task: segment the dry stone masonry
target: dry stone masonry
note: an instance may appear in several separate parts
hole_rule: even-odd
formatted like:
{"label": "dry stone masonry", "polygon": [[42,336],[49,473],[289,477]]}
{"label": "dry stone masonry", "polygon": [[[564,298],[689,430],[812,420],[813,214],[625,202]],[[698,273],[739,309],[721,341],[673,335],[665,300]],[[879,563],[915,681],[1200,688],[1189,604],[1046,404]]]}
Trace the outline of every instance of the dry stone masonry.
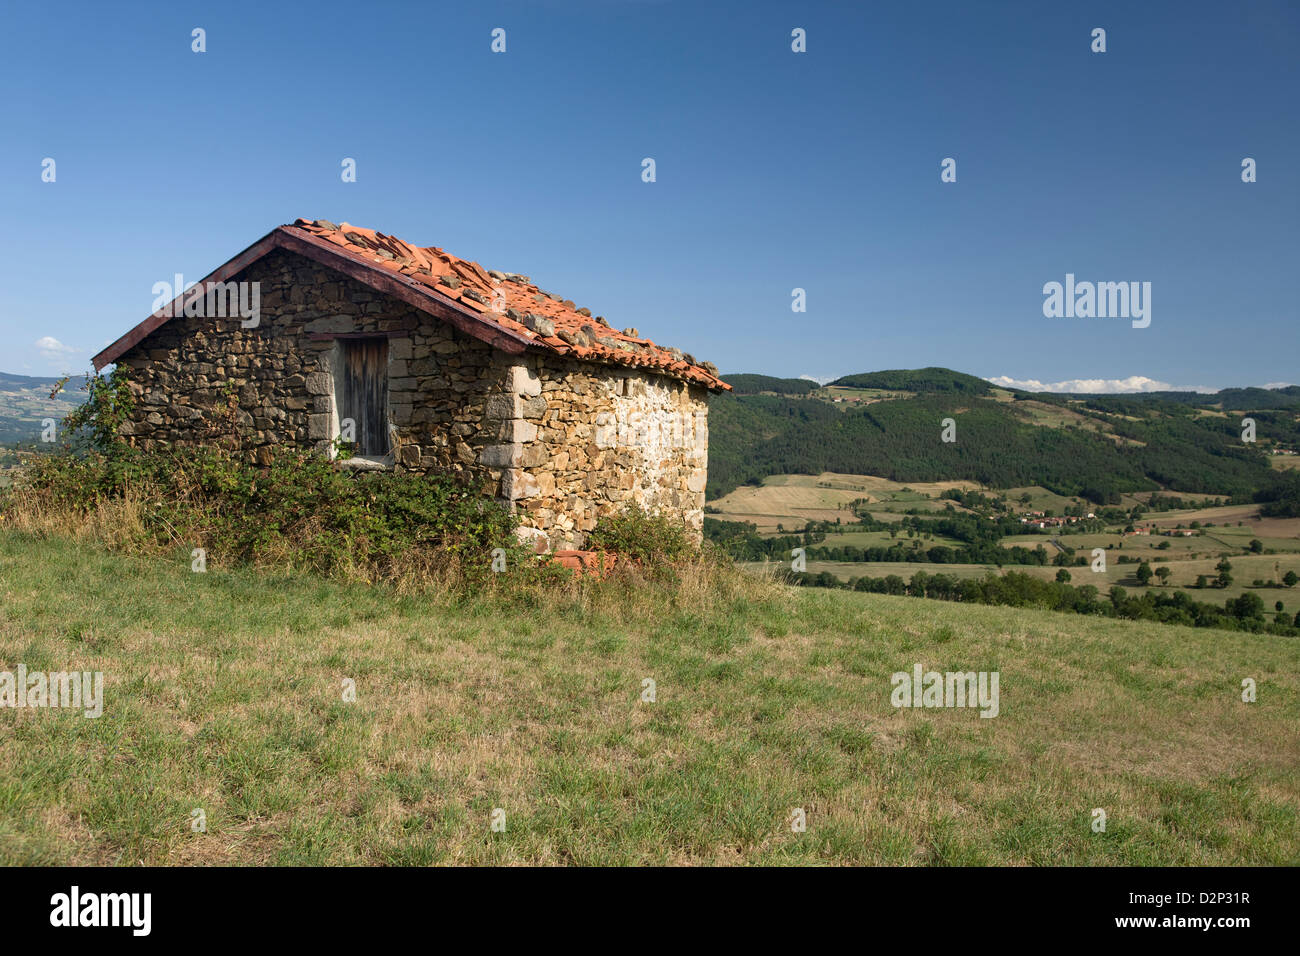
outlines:
{"label": "dry stone masonry", "polygon": [[[699,540],[707,469],[708,396],[724,387],[711,366],[682,361],[677,350],[662,350],[669,367],[626,364],[661,348],[638,338],[634,328],[615,334],[601,323],[599,333],[616,351],[627,336],[641,351],[613,363],[564,337],[592,336],[562,315],[521,315],[517,326],[522,345],[485,341],[477,326],[437,301],[428,306],[399,287],[370,281],[367,272],[301,253],[274,241],[247,265],[248,251],[213,276],[260,284],[261,317],[253,328],[233,318],[176,316],[160,323],[154,316],[95,358],[98,368],[113,361],[129,366],[137,405],[123,432],[140,449],[223,442],[260,464],[268,464],[280,449],[299,449],[337,458],[348,409],[360,374],[366,394],[380,395],[384,452],[340,460],[340,466],[458,474],[520,515],[523,534],[542,548],[581,547],[599,519],[633,504],[680,519]],[[370,367],[355,358],[359,344],[368,342]],[[591,323],[587,309],[574,311],[583,324]],[[684,365],[696,373],[686,377],[675,367]]]}

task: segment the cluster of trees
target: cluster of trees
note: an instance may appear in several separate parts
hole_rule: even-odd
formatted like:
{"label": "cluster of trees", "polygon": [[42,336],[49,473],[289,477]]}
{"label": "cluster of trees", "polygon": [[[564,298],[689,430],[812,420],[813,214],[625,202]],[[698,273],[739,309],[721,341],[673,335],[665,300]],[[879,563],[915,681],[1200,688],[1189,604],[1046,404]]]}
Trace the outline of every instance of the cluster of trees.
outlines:
{"label": "cluster of trees", "polygon": [[1211,499],[1185,500],[1180,496],[1165,494],[1152,494],[1145,505],[1136,507],[1133,511],[1133,517],[1138,517],[1147,512],[1161,512],[1173,510],[1192,510],[1200,508],[1220,507],[1228,503],[1226,499],[1219,498]]}
{"label": "cluster of trees", "polygon": [[1018,571],[976,579],[917,571],[908,581],[898,575],[855,578],[845,584],[827,573],[790,575],[794,584],[983,604],[1032,608],[1192,626],[1261,632],[1287,636],[1300,636],[1296,620],[1279,607],[1270,620],[1267,616],[1260,597],[1249,593],[1225,601],[1223,608],[1193,600],[1182,590],[1165,594],[1151,590],[1140,596],[1129,596],[1122,587],[1112,587],[1104,599],[1094,585],[1073,586],[1063,581],[1046,582]]}
{"label": "cluster of trees", "polygon": [[977,490],[965,490],[953,488],[943,491],[940,496],[940,500],[950,500],[973,511],[1000,512],[1009,510],[1010,506],[1006,498],[999,495],[989,495]]}
{"label": "cluster of trees", "polygon": [[[1086,565],[1087,558],[1064,544],[1055,544],[1051,553],[1042,544],[1029,548],[1020,545],[1005,547],[999,543],[1003,536],[1024,532],[1017,518],[1005,517],[992,520],[987,516],[953,512],[937,517],[907,516],[897,523],[884,522],[864,513],[859,524],[845,525],[838,522],[809,522],[802,532],[763,537],[753,523],[727,521],[704,516],[704,539],[718,543],[735,559],[744,561],[789,560],[792,548],[804,547],[808,560],[844,562],[878,562],[1047,566]],[[833,543],[838,535],[858,531],[888,531],[894,539],[888,544],[859,546]],[[1091,530],[1096,522],[1082,522],[1078,525],[1055,530],[1056,534]],[[956,546],[946,543],[930,543],[935,537],[962,542]]]}
{"label": "cluster of trees", "polygon": [[1262,516],[1287,518],[1300,516],[1300,470],[1288,470],[1277,475],[1271,484],[1256,494],[1255,501],[1262,503],[1260,511]]}
{"label": "cluster of trees", "polygon": [[[728,395],[719,395],[710,402],[709,435],[709,461],[707,497],[714,500],[745,483],[760,484],[762,478],[779,472],[767,445],[789,432],[830,430],[842,415],[837,407],[820,401],[763,395]],[[809,467],[798,467],[790,473],[816,473]]]}
{"label": "cluster of trees", "polygon": [[[1044,566],[1052,560],[1041,544],[1033,549],[1018,546],[1007,548],[998,543],[1002,535],[1018,533],[1022,528],[1016,519],[991,520],[975,515],[953,513],[937,518],[910,516],[895,525],[865,515],[861,522],[847,526],[834,522],[809,522],[802,532],[763,537],[753,523],[727,521],[705,516],[703,530],[705,539],[719,544],[733,557],[741,561],[789,560],[792,548],[804,547],[808,560],[851,562],[893,562],[954,564],[965,563],[1027,565]],[[875,546],[833,545],[834,537],[850,531],[889,531],[898,538],[891,543]],[[960,548],[943,543],[926,546],[926,539],[935,536],[962,541]],[[1067,557],[1074,553],[1067,549],[1064,553]]]}
{"label": "cluster of trees", "polygon": [[809,548],[807,552],[808,560],[847,562],[903,562],[907,563],[1029,565],[1044,566],[1052,562],[1042,545],[1032,549],[1016,546],[1009,548],[996,547],[997,554],[990,553],[989,546],[973,548],[956,548],[945,545],[936,545],[926,548],[919,539],[911,542],[900,542],[887,546],[858,548],[854,546]]}
{"label": "cluster of trees", "polygon": [[826,539],[826,530],[811,522],[803,532],[764,537],[760,535],[754,523],[726,521],[705,516],[703,520],[703,535],[706,540],[718,544],[733,558],[741,561],[790,560],[791,551],[796,548],[807,548]]}

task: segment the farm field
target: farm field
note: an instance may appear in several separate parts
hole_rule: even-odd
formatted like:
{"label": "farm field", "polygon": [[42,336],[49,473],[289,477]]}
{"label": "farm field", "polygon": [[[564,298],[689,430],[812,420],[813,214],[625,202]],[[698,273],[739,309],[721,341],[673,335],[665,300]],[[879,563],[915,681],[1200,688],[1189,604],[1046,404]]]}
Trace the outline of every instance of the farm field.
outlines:
{"label": "farm field", "polygon": [[[887,547],[900,543],[905,545],[919,539],[911,539],[904,533],[894,537],[887,531],[855,531],[849,530],[842,533],[830,534],[820,546],[833,547]],[[921,539],[923,547],[932,547],[936,545],[960,546],[962,543],[957,539],[938,534],[928,534]]]}
{"label": "farm field", "polygon": [[[1081,499],[1059,495],[1039,486],[1023,486],[997,491],[1017,507],[1043,511],[1051,509],[1059,515],[1065,508],[1083,503]],[[1214,496],[1207,496],[1181,492],[1163,491],[1165,492],[1141,492],[1125,493],[1120,495],[1119,507],[1129,509],[1137,505],[1145,505],[1154,494],[1177,496],[1185,500],[1195,502],[1214,500]],[[1177,516],[1191,514],[1190,510],[1178,512],[1174,511],[1159,513],[1158,518],[1173,517],[1177,522]],[[1029,495],[1029,503],[1021,504],[1022,495]]]}
{"label": "farm field", "polygon": [[907,391],[866,388],[859,388],[847,386],[830,385],[810,392],[809,397],[833,403],[837,400],[846,405],[867,405],[881,401],[913,398],[916,393]]}
{"label": "farm field", "polygon": [[1283,519],[1273,518],[1260,518],[1257,505],[1246,504],[1171,511],[1148,515],[1143,521],[1161,528],[1171,528],[1180,524],[1186,528],[1192,521],[1198,521],[1203,525],[1209,522],[1215,525],[1214,532],[1231,532],[1237,529],[1237,522],[1242,522],[1242,528],[1246,528],[1252,521],[1276,529],[1278,533],[1285,534],[1300,529],[1300,518]]}
{"label": "farm field", "polygon": [[[1167,588],[1185,587],[1196,601],[1217,604],[1248,591],[1259,595],[1269,609],[1280,599],[1291,613],[1297,610],[1288,590],[1251,587],[1255,579],[1280,581],[1289,570],[1300,574],[1300,518],[1260,518],[1258,505],[1230,505],[1150,513],[1138,523],[1161,530],[1207,523],[1190,537],[1155,534],[1124,534],[1118,528],[1106,533],[1074,534],[1031,533],[1004,536],[998,543],[1004,547],[1044,548],[1052,558],[1059,552],[1052,539],[1088,556],[1097,547],[1108,550],[1108,570],[1095,573],[1088,567],[1069,567],[1073,585],[1092,584],[1104,591],[1117,584],[1137,594],[1144,591],[1135,578],[1138,563],[1120,563],[1121,556],[1150,561],[1154,570],[1165,565],[1171,572]],[[852,513],[844,510],[855,497],[871,496],[870,515],[877,520],[901,521],[905,510],[915,509],[924,514],[943,511],[951,502],[937,497],[948,487],[979,487],[967,482],[904,485],[875,477],[826,473],[818,476],[772,476],[762,488],[742,487],[714,505],[742,501],[755,510],[743,515],[724,512],[713,517],[754,522],[760,533],[773,534],[780,523],[787,533],[800,530],[810,520],[839,520],[847,530],[829,534],[813,547],[885,547],[898,542],[921,541],[923,549],[942,544],[958,548],[962,543],[939,535],[917,538],[891,537],[888,531],[852,531]],[[1016,570],[1049,580],[1055,578],[1056,566],[983,565],[865,562],[808,561],[810,573],[829,572],[841,580],[897,574],[907,579],[918,570],[967,577]],[[1062,511],[1078,502],[1034,485],[1000,490],[983,489],[989,496],[1002,495],[1015,510]],[[1231,562],[1233,582],[1228,588],[1194,589],[1198,576],[1216,578],[1215,566],[1223,556]],[[773,516],[760,509],[798,502],[827,504],[838,500],[842,507],[813,519],[814,509],[786,508],[787,514]],[[1126,508],[1148,501],[1150,492],[1127,497]],[[1250,543],[1257,538],[1269,554],[1249,554]],[[1207,500],[1207,496],[1179,495],[1190,500]]]}
{"label": "farm field", "polygon": [[[868,511],[880,520],[889,520],[913,508],[921,513],[942,512],[951,504],[956,511],[966,510],[939,496],[949,489],[974,490],[1005,498],[1016,509],[1063,512],[1070,507],[1083,504],[1082,499],[1062,496],[1040,486],[1026,486],[1003,489],[986,489],[976,482],[964,480],[903,483],[875,476],[829,473],[814,475],[776,475],[765,478],[761,487],[745,485],[708,504],[720,512],[714,516],[724,520],[755,522],[761,531],[774,531],[778,521],[789,530],[794,523],[818,520],[852,519],[845,511],[852,501],[866,499],[869,503]],[[1152,513],[1143,521],[1165,529],[1194,521],[1222,523],[1257,516],[1257,506],[1229,506]],[[1148,502],[1152,492],[1121,495],[1121,506],[1128,508]],[[1300,519],[1290,519],[1293,523],[1281,536],[1300,534]],[[1209,498],[1177,492],[1160,492],[1194,501]]]}
{"label": "farm field", "polygon": [[[1039,486],[1013,487],[999,492],[1018,509],[1045,511],[1051,510],[1058,514],[1063,513],[1066,508],[1079,503],[1076,499],[1059,495]],[[1028,495],[1028,501],[1022,500]]]}
{"label": "farm field", "polygon": [[[1264,547],[1280,551],[1300,551],[1300,538],[1294,536],[1280,537],[1267,536],[1259,530],[1265,522],[1257,522],[1240,528],[1210,528],[1189,537],[1156,535],[1126,535],[1119,533],[1073,534],[1060,535],[1059,540],[1068,547],[1078,550],[1089,550],[1100,547],[1146,558],[1165,556],[1176,558],[1197,554],[1237,553],[1246,551],[1251,541],[1258,538]],[[1008,535],[1000,540],[1005,547],[1018,546],[1033,548],[1040,543],[1051,550],[1049,543],[1054,536],[1047,534]],[[1295,523],[1299,519],[1284,519]],[[1282,526],[1275,530],[1288,530]],[[1167,542],[1168,548],[1160,548]]]}
{"label": "farm field", "polygon": [[[71,541],[29,539],[0,531],[0,657],[36,668],[98,670],[106,675],[103,717],[49,710],[0,710],[0,864],[748,864],[1275,865],[1300,863],[1300,642],[1259,635],[815,589],[783,589],[750,579],[666,589],[608,581],[531,605],[514,594],[400,596],[376,587],[250,571],[190,573],[187,553],[170,560],[127,558]],[[914,667],[1000,673],[999,715],[986,720],[970,709],[910,710],[890,706],[891,674]],[[1258,702],[1240,701],[1245,676],[1258,680]],[[791,832],[792,807],[806,811],[807,832]],[[1094,807],[1108,811],[1104,835],[1090,829]],[[639,699],[646,676],[657,681],[656,702]],[[206,833],[190,830],[193,809],[206,812]],[[342,679],[355,680],[356,701],[341,700]],[[490,829],[494,807],[506,813],[504,832]]]}
{"label": "farm field", "polygon": [[[1058,536],[1061,543],[1077,551],[1088,551],[1098,547],[1138,555],[1144,558],[1157,556],[1184,557],[1200,552],[1218,552],[1224,546],[1216,540],[1206,537],[1167,537],[1156,535],[1126,535],[1118,533],[1072,534],[1055,535],[1039,534],[1008,535],[999,541],[1004,548],[1016,546],[1034,548],[1040,543],[1052,554],[1056,553],[1050,542]],[[1169,547],[1163,550],[1158,546],[1167,542]]]}
{"label": "farm field", "polygon": [[788,530],[795,527],[801,528],[809,521],[856,520],[847,507],[855,500],[867,499],[878,504],[880,512],[901,511],[914,507],[940,511],[945,505],[937,500],[942,491],[954,488],[966,490],[978,488],[977,483],[968,481],[905,484],[874,476],[823,473],[819,475],[780,475],[767,478],[761,487],[743,486],[708,504],[720,512],[712,516],[723,520],[754,522],[761,531],[775,532],[779,523]]}

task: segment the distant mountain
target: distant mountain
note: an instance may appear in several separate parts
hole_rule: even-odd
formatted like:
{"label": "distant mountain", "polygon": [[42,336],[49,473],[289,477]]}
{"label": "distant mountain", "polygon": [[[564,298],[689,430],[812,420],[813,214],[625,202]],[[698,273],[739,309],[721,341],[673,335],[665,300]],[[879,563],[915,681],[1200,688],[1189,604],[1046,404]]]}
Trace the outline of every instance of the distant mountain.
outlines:
{"label": "distant mountain", "polygon": [[991,383],[979,377],[939,367],[929,367],[915,370],[889,370],[845,376],[830,383],[831,386],[917,392],[950,392],[978,394],[988,394],[993,388]]}
{"label": "distant mountain", "polygon": [[737,395],[771,393],[781,395],[794,395],[803,396],[820,387],[816,381],[798,378],[779,378],[765,375],[751,374],[724,375],[722,379],[733,387],[733,394]]}
{"label": "distant mountain", "polygon": [[[32,377],[0,372],[0,389],[25,389],[34,388],[38,389],[44,387],[47,391],[62,380],[62,377]],[[78,388],[84,379],[78,375],[75,379]]]}
{"label": "distant mountain", "polygon": [[[854,374],[804,394],[753,394],[742,388],[711,400],[708,498],[716,499],[738,486],[775,474],[832,472],[876,475],[907,483],[966,478],[999,488],[1040,485],[1067,496],[1081,496],[1099,503],[1117,500],[1120,493],[1161,488],[1227,496],[1249,496],[1277,482],[1266,451],[1276,448],[1300,449],[1300,389],[1227,389],[1217,394],[1157,393],[1085,396],[996,389],[984,379],[947,369],[928,368]],[[1258,441],[1243,443],[1241,417],[1248,411],[1256,422]],[[791,381],[755,375],[724,377],[733,382]],[[941,441],[942,421],[955,421],[955,442]]]}
{"label": "distant mountain", "polygon": [[1162,392],[1142,393],[1155,399],[1199,406],[1214,405],[1224,410],[1240,410],[1300,408],[1300,386],[1288,386],[1278,389],[1266,389],[1257,387],[1237,388],[1228,388],[1212,394],[1189,392]]}
{"label": "distant mountain", "polygon": [[0,445],[40,441],[44,419],[53,419],[61,425],[63,418],[83,401],[86,394],[81,390],[85,380],[83,376],[76,376],[69,380],[54,399],[49,394],[62,379],[57,377],[30,377],[0,372]]}

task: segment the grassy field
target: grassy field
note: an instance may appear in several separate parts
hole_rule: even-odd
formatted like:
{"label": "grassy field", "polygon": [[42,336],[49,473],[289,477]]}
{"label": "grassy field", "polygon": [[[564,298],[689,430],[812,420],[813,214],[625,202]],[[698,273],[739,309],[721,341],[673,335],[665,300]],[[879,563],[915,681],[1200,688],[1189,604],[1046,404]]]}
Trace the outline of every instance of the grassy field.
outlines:
{"label": "grassy field", "polygon": [[889,531],[857,531],[852,530],[837,534],[828,534],[825,541],[817,547],[888,547],[899,544],[909,548],[917,540],[921,541],[922,549],[942,545],[957,547],[963,546],[962,542],[957,539],[938,534],[926,534],[920,538],[908,538],[906,531],[893,538]]}
{"label": "grassy field", "polygon": [[1120,445],[1141,446],[1142,442],[1117,435],[1110,424],[1067,407],[1031,400],[1022,400],[1014,403],[1015,411],[1021,419],[1030,424],[1042,427],[1057,428],[1072,426],[1103,435]]}
{"label": "grassy field", "polygon": [[[96,720],[61,710],[0,710],[0,864],[208,864],[1292,864],[1300,862],[1300,642],[1256,635],[771,585],[733,574],[670,588],[618,581],[543,595],[401,596],[386,589],[250,572],[190,573],[187,553],[171,561],[122,557],[64,540],[37,541],[0,531],[0,661],[5,669],[93,670],[105,673],[105,714]],[[890,675],[918,664],[938,670],[998,671],[1001,713],[989,720],[968,709],[901,710],[890,707]],[[1239,699],[1246,676],[1259,681],[1258,703]],[[1106,833],[1090,830],[1093,808],[1107,811]],[[791,832],[794,808],[807,812],[807,832]],[[645,678],[656,681],[657,701],[641,702]],[[206,813],[207,832],[191,832],[193,810]],[[505,810],[505,831],[491,830],[493,808]],[[342,700],[343,680],[355,680],[356,702]]]}

